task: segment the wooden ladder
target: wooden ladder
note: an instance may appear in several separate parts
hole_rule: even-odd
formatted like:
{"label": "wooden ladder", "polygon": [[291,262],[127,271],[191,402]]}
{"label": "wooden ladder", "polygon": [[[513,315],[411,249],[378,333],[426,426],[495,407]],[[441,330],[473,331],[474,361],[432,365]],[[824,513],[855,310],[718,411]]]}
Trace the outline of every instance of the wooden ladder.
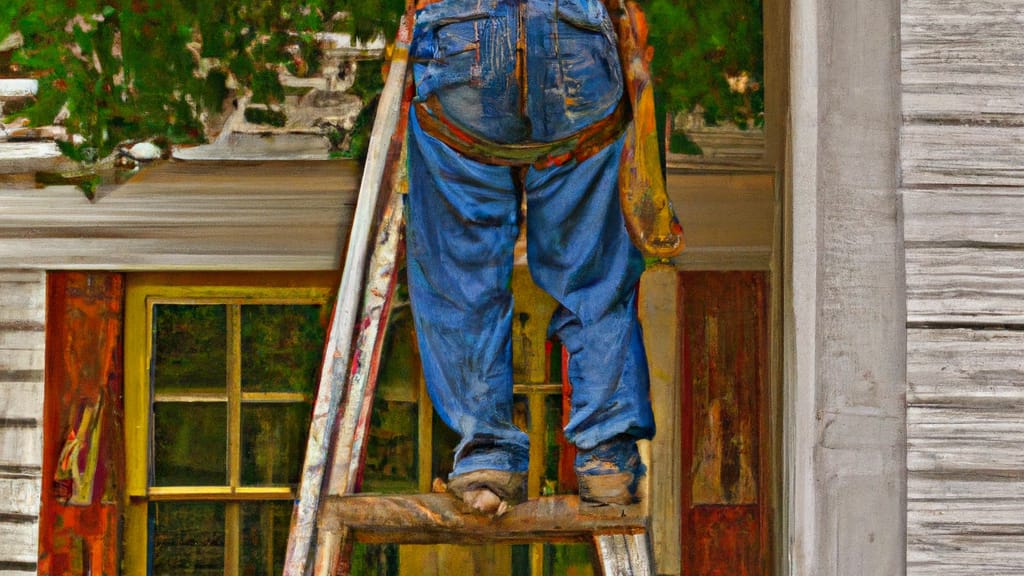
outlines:
{"label": "wooden ladder", "polygon": [[408,544],[465,544],[593,541],[602,572],[607,576],[653,575],[647,515],[640,505],[624,508],[582,506],[575,496],[541,497],[513,507],[511,511],[495,519],[468,510],[461,501],[445,493],[404,496],[358,495],[358,490],[382,345],[396,280],[401,247],[402,225],[401,190],[408,178],[403,169],[404,124],[411,98],[406,77],[411,18],[403,18],[376,116],[353,221],[340,288],[327,341],[297,501],[294,508],[284,569],[285,576],[348,574],[350,548],[355,541]]}

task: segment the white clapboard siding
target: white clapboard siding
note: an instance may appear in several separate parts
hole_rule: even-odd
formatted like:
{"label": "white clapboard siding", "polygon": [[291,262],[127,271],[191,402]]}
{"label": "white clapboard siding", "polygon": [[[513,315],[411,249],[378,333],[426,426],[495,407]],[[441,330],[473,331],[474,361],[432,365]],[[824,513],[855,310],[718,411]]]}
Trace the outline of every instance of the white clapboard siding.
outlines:
{"label": "white clapboard siding", "polygon": [[45,334],[45,273],[36,271],[13,271],[0,269],[0,535],[0,574],[28,574],[36,572],[38,527],[41,481],[43,390]]}
{"label": "white clapboard siding", "polygon": [[997,474],[1007,471],[1024,470],[1024,406],[1020,403],[994,403],[944,407],[908,407],[908,451],[907,466],[910,471],[930,471],[970,473],[974,471]]}
{"label": "white clapboard siding", "polygon": [[1024,96],[1024,0],[901,0],[901,105],[903,117],[900,148],[907,291],[907,406],[907,574],[912,575],[1024,575],[1024,311]]}
{"label": "white clapboard siding", "polygon": [[[1020,545],[1024,537],[1024,525],[1020,514],[1021,502],[997,499],[930,502],[909,501],[908,506],[908,574],[965,575],[1018,575],[1024,565],[1024,546]],[[928,534],[925,539],[920,534]]]}
{"label": "white clapboard siding", "polygon": [[906,118],[949,118],[964,121],[973,121],[1014,114],[1024,114],[1024,101],[1018,96],[1024,85],[1024,21],[1020,18],[1024,5],[1020,0],[975,1],[971,0],[903,0],[902,5],[901,32],[903,103]]}
{"label": "white clapboard siding", "polygon": [[0,528],[0,575],[23,576],[30,574],[36,574],[38,527],[37,523],[23,523],[5,522]]}
{"label": "white clapboard siding", "polygon": [[337,270],[352,216],[359,167],[350,161],[322,162],[244,162],[223,163],[169,162],[143,170],[125,184],[100,191],[92,203],[78,190],[67,185],[40,189],[0,188],[0,268],[144,270],[171,269],[250,270]]}
{"label": "white clapboard siding", "polygon": [[982,325],[1007,324],[1024,325],[1024,250],[1012,249],[992,249],[972,246],[964,247],[908,247],[906,251],[907,311],[909,323],[974,324]]}
{"label": "white clapboard siding", "polygon": [[908,329],[907,401],[910,406],[984,405],[991,403],[1024,404],[1024,332],[1015,330],[984,330],[961,328],[957,329]]}
{"label": "white clapboard siding", "polygon": [[903,193],[905,226],[904,239],[911,248],[926,247],[930,244],[941,243],[945,245],[965,245],[970,244],[998,246],[1007,245],[1019,246],[1024,250],[1024,188],[976,188],[920,190],[908,190]]}
{"label": "white clapboard siding", "polygon": [[901,151],[903,186],[957,185],[1024,185],[1024,169],[1019,160],[1024,149],[1024,31],[1024,0],[903,0],[901,7],[901,72],[903,125]]}
{"label": "white clapboard siding", "polygon": [[904,124],[902,131],[901,155],[904,186],[959,185],[1024,186],[1024,163],[1020,162],[1024,154],[1024,125],[1011,126],[995,124],[985,125],[916,124]]}

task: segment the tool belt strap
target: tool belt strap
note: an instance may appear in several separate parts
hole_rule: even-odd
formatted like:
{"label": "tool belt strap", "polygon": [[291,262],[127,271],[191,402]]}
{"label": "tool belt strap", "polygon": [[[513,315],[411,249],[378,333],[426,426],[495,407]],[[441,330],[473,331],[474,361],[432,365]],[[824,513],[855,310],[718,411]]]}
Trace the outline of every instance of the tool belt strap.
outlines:
{"label": "tool belt strap", "polygon": [[630,107],[624,98],[608,116],[567,137],[549,142],[533,142],[514,144],[498,143],[473,133],[446,115],[436,97],[432,95],[425,100],[414,104],[417,121],[424,131],[464,156],[484,164],[507,166],[533,166],[540,169],[563,164],[571,160],[582,161],[597,153],[622,135],[630,121]]}

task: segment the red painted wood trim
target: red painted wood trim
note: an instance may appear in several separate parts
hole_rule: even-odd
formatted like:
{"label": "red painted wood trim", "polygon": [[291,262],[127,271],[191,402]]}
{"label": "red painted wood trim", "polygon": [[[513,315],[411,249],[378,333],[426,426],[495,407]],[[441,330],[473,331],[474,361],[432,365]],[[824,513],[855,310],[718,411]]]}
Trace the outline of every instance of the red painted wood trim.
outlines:
{"label": "red painted wood trim", "polygon": [[[771,440],[768,423],[770,404],[768,377],[770,367],[768,333],[768,275],[763,272],[684,272],[679,275],[680,323],[684,328],[681,355],[683,423],[681,454],[681,530],[684,573],[693,576],[771,574],[771,501],[772,497]],[[745,438],[753,453],[745,466],[739,454],[704,455],[705,464],[740,465],[730,484],[721,471],[734,468],[718,468],[718,484],[699,484],[703,502],[694,502],[699,471],[695,460],[702,437],[714,446],[729,446],[729,438]],[[706,427],[713,420],[722,436],[717,443]],[[721,412],[713,412],[704,395],[718,403]],[[744,468],[753,475],[752,484],[742,482]],[[697,379],[704,379],[700,398],[697,394]],[[718,329],[710,331],[711,317]]]}
{"label": "red painted wood trim", "polygon": [[[62,272],[49,274],[47,281],[47,306],[42,499],[40,518],[39,574],[87,574],[116,576],[119,572],[120,530],[124,486],[123,381],[122,352],[124,276],[116,273]],[[98,417],[92,420],[98,428],[95,472],[91,490],[79,490],[76,503],[74,482],[65,476],[58,480],[62,450],[66,465],[88,469],[89,449],[94,436],[87,430],[80,430],[84,413],[98,407]],[[78,458],[72,458],[69,444],[72,431],[77,431]]]}

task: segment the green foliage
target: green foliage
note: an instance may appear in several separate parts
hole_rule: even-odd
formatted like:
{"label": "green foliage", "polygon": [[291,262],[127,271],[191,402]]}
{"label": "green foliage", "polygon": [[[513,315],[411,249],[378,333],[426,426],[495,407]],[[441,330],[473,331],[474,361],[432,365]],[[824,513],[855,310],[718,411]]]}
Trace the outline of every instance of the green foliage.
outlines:
{"label": "green foliage", "polygon": [[85,141],[61,146],[67,156],[89,163],[107,156],[122,141],[155,137],[167,143],[204,141],[202,114],[220,109],[233,84],[251,92],[253,103],[275,104],[283,101],[285,93],[277,77],[283,67],[300,76],[317,72],[319,47],[315,34],[325,31],[350,32],[364,40],[382,33],[393,35],[405,0],[79,0],[64,2],[40,2],[36,0],[6,0],[0,3],[0,39],[19,30],[26,40],[14,59],[19,67],[40,81],[39,98],[24,113],[36,125],[50,124],[66,105],[68,133],[81,135]]}
{"label": "green foliage", "polygon": [[244,112],[244,116],[247,122],[278,127],[282,127],[286,125],[287,117],[285,113],[281,111],[273,109],[260,107],[247,107]]}
{"label": "green foliage", "polygon": [[[235,85],[251,93],[254,103],[277,104],[286,96],[276,74],[284,68],[299,76],[316,73],[320,54],[316,34],[322,31],[347,32],[362,40],[394,36],[406,0],[70,0],[66,2],[41,2],[37,0],[6,0],[0,3],[0,38],[19,30],[26,41],[14,58],[17,65],[40,81],[39,96],[24,112],[35,125],[50,124],[66,106],[68,133],[81,135],[85,140],[61,147],[68,156],[88,163],[106,157],[121,141],[156,138],[165,143],[204,141],[203,114],[219,111]],[[671,110],[689,111],[700,105],[709,124],[732,120],[743,127],[763,122],[763,66],[761,0],[648,0],[643,2],[651,28],[651,43],[655,49],[653,68],[659,97]],[[381,76],[376,66],[359,66],[355,92],[368,104],[379,95]],[[349,137],[349,155],[362,155],[372,116],[365,117]],[[738,79],[746,73],[746,89],[730,88],[728,78]]]}
{"label": "green foliage", "polygon": [[683,132],[673,132],[669,138],[669,152],[691,155],[698,155],[702,153],[700,147],[694,142]]}
{"label": "green foliage", "polygon": [[764,123],[762,0],[651,0],[644,5],[650,26],[650,43],[655,50],[652,68],[659,97],[665,99],[672,110],[688,112],[699,106],[704,110],[704,119],[710,125],[731,121],[744,128]]}

